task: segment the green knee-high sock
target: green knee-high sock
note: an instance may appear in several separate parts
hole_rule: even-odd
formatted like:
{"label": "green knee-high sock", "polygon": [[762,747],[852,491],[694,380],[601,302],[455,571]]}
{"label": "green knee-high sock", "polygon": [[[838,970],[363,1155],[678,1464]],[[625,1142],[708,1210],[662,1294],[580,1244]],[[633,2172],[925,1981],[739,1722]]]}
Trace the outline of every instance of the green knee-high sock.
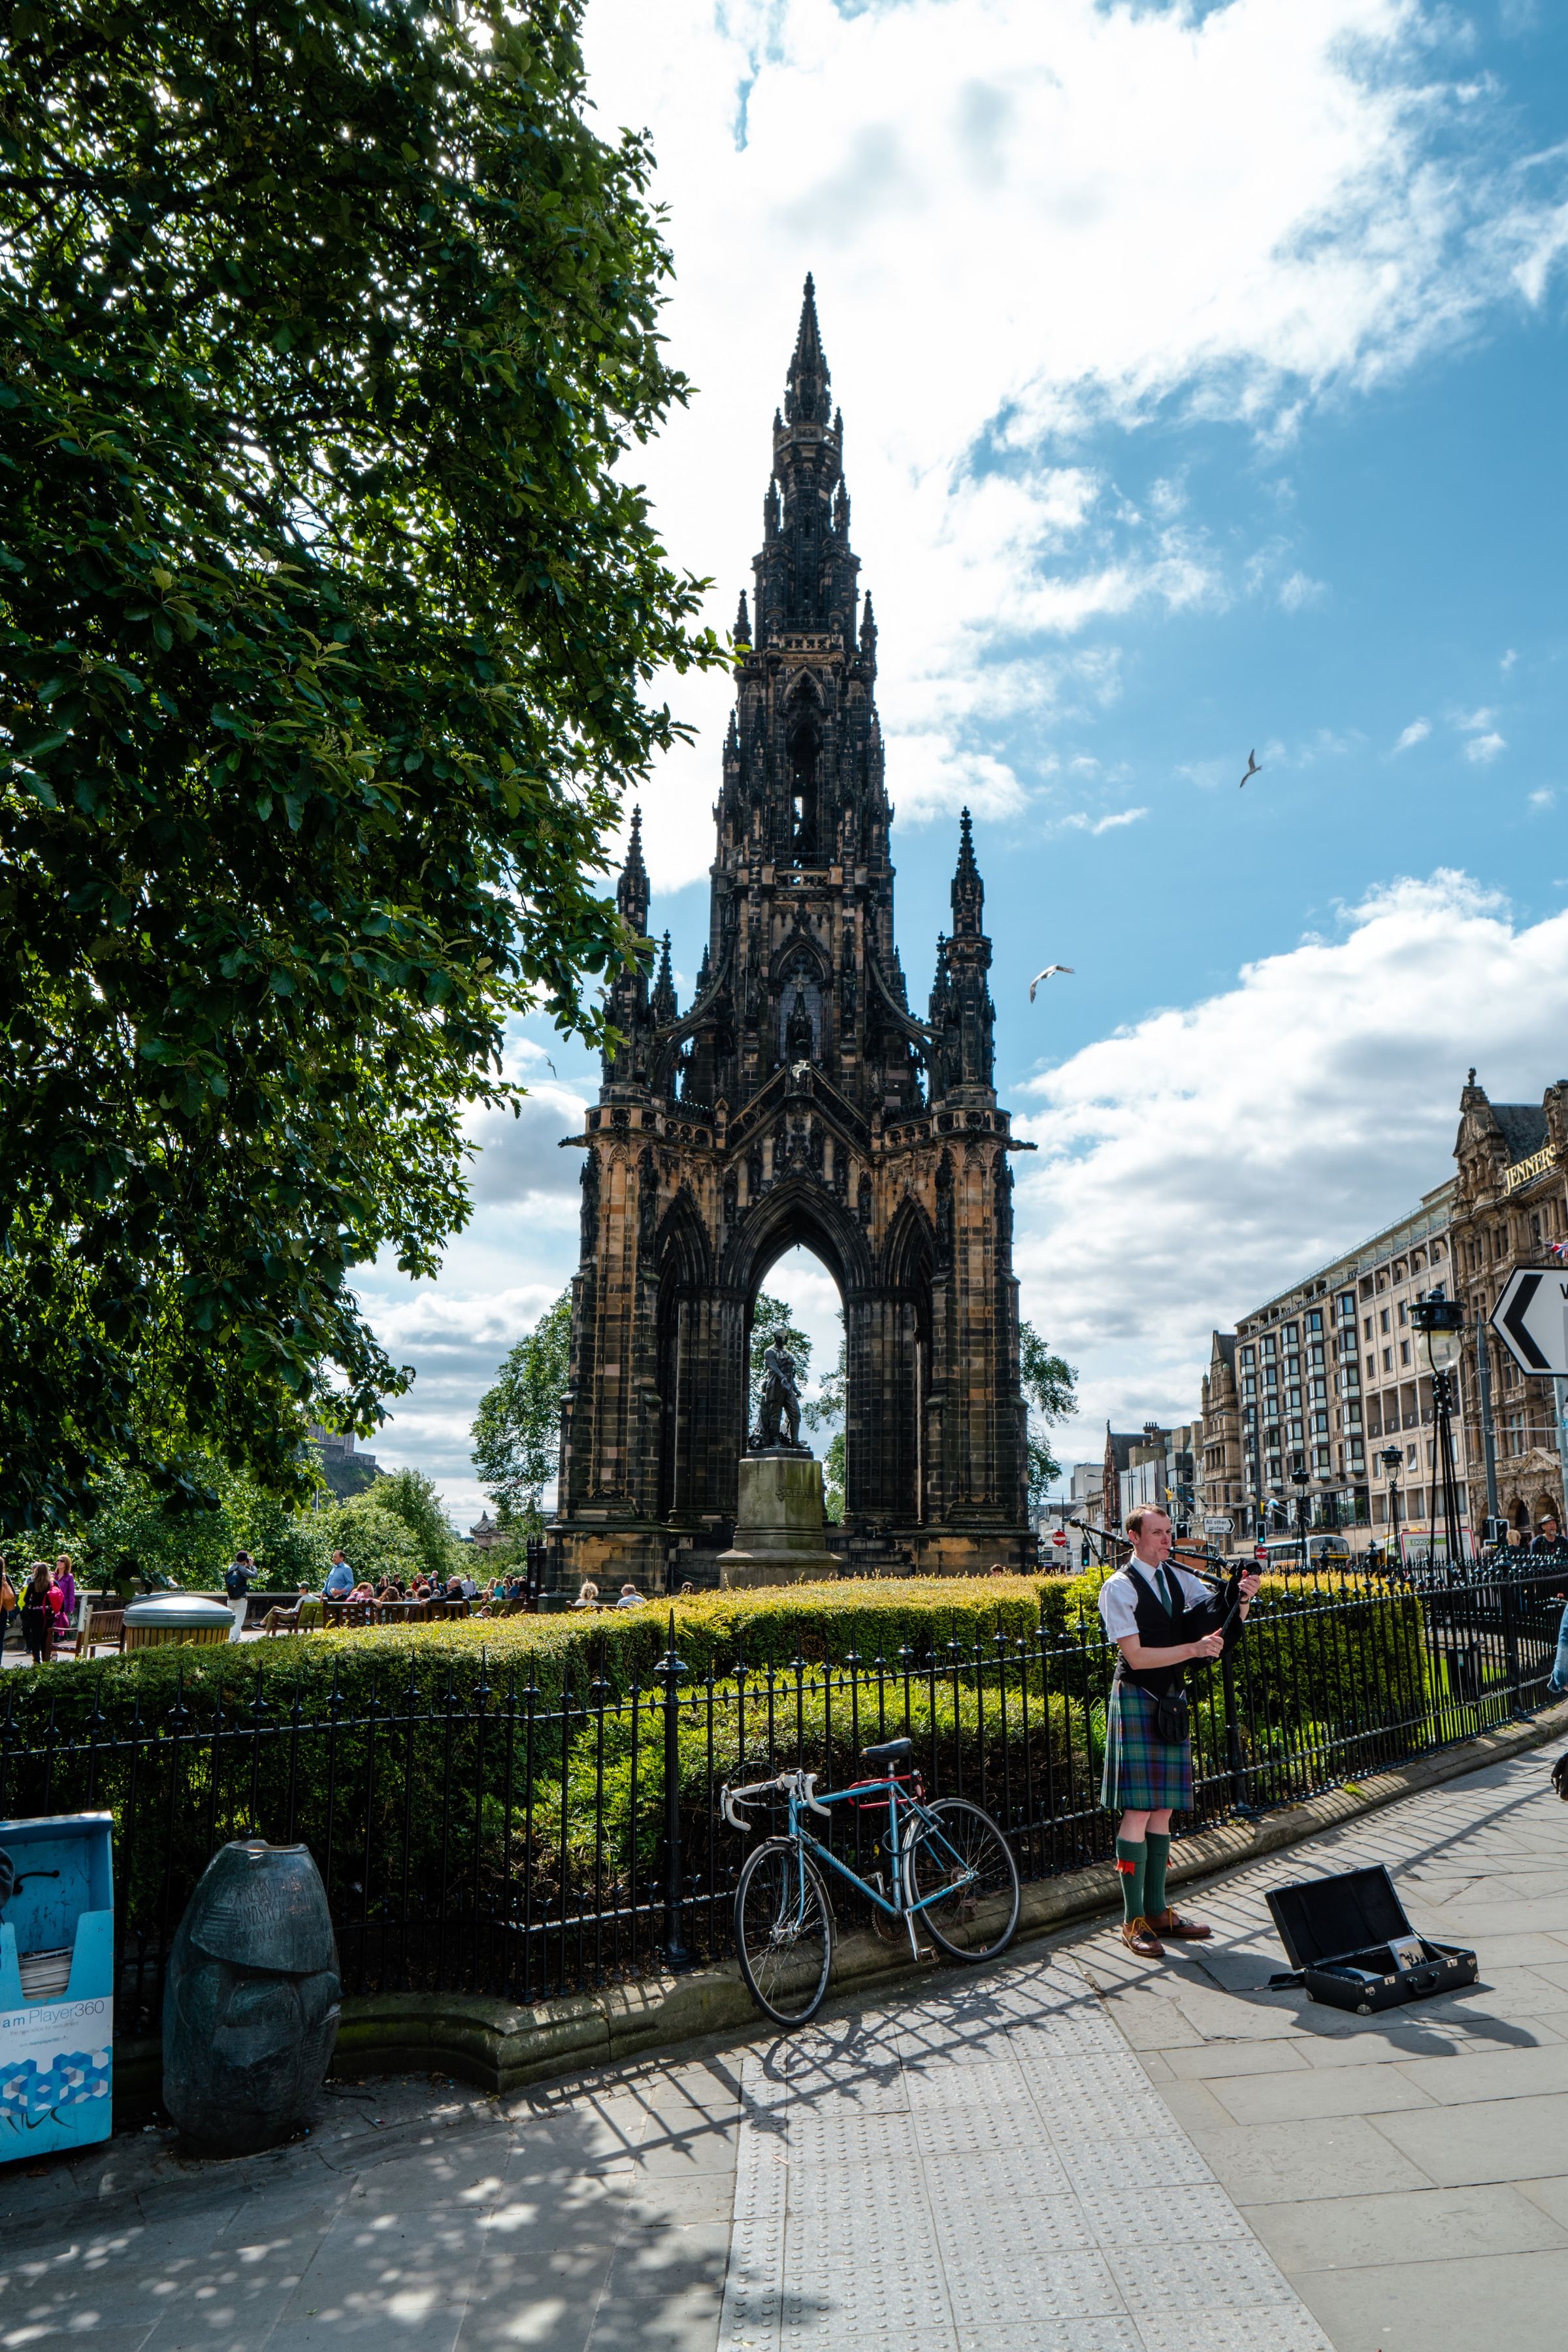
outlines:
{"label": "green knee-high sock", "polygon": [[1146,1832],[1147,1858],[1145,1882],[1146,1916],[1152,1918],[1159,1916],[1167,1909],[1166,1871],[1171,1842],[1170,1835]]}
{"label": "green knee-high sock", "polygon": [[1144,1842],[1135,1842],[1119,1837],[1115,1843],[1116,1862],[1121,1885],[1125,1921],[1129,1922],[1144,1916],[1145,1877],[1147,1849]]}

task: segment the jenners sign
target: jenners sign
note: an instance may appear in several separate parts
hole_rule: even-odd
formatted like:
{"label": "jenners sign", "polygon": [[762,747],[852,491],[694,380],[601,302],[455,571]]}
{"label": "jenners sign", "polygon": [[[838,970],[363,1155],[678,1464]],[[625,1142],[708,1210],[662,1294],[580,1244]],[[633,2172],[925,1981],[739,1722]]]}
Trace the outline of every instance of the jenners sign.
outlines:
{"label": "jenners sign", "polygon": [[1548,1171],[1553,1164],[1554,1155],[1552,1148],[1548,1145],[1524,1160],[1509,1167],[1504,1172],[1504,1191],[1510,1192],[1536,1177]]}

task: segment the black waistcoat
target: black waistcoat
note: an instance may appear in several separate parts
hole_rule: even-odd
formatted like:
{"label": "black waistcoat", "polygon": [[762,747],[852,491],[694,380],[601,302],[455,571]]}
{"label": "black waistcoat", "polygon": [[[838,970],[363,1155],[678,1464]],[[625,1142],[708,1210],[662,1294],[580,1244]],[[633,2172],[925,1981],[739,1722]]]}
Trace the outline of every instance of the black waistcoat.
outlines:
{"label": "black waistcoat", "polygon": [[[1138,1640],[1147,1648],[1174,1648],[1219,1629],[1225,1613],[1217,1595],[1190,1607],[1183,1603],[1173,1613],[1161,1597],[1158,1572],[1138,1565],[1126,1570],[1136,1592],[1135,1621]],[[1184,1687],[1184,1664],[1159,1669],[1134,1670],[1120,1657],[1115,1676],[1157,1697]]]}

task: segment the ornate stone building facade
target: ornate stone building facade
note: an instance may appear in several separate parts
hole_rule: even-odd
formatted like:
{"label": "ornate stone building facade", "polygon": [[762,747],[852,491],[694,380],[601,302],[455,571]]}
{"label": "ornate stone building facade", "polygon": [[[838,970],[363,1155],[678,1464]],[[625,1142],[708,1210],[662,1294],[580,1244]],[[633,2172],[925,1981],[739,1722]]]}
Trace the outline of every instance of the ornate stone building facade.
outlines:
{"label": "ornate stone building facade", "polygon": [[[1568,1080],[1548,1087],[1540,1104],[1491,1104],[1471,1069],[1462,1095],[1455,1155],[1458,1169],[1450,1234],[1453,1288],[1481,1328],[1467,1349],[1463,1390],[1467,1451],[1473,1465],[1484,1458],[1477,1344],[1485,1345],[1489,1359],[1499,1512],[1521,1529],[1550,1513],[1562,1518],[1563,1497],[1561,1439],[1552,1380],[1523,1375],[1489,1321],[1511,1272],[1519,1265],[1563,1269],[1563,1261],[1552,1245],[1568,1244]],[[1481,1515],[1472,1474],[1472,1507]]]}
{"label": "ornate stone building facade", "polygon": [[[689,1009],[679,1008],[667,937],[655,975],[624,973],[610,991],[616,1045],[584,1131],[582,1235],[553,1545],[562,1573],[615,1575],[657,1590],[678,1543],[680,1576],[699,1582],[731,1538],[745,1426],[750,1321],[759,1286],[781,1254],[805,1244],[829,1267],[844,1298],[847,1341],[847,1532],[850,1562],[913,1558],[924,1570],[962,1570],[1030,1558],[1011,1192],[1009,1115],[995,1104],[984,894],[966,813],[926,1018],[912,1014],[895,943],[891,819],[875,697],[877,635],[869,598],[860,602],[837,415],[808,279],[783,414],[776,416],[752,610],[741,597],[735,707],[724,747],[707,946]],[[618,904],[633,934],[646,933],[649,885],[635,821]]]}

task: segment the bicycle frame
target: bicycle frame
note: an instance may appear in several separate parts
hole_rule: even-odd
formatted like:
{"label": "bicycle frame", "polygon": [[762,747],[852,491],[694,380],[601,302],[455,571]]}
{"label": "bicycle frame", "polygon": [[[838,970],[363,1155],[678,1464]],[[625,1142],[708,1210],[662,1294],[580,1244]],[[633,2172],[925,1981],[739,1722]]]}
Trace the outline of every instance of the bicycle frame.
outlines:
{"label": "bicycle frame", "polygon": [[[788,1834],[799,1850],[826,1864],[890,1917],[909,1922],[912,1942],[914,1918],[927,1907],[952,1895],[953,1884],[943,1885],[912,1904],[905,1900],[903,1861],[908,1843],[900,1837],[900,1813],[912,1813],[930,1836],[941,1837],[941,1822],[927,1811],[921,1800],[908,1794],[897,1780],[879,1780],[821,1794],[804,1785],[806,1776],[793,1773],[787,1780]],[[891,1900],[841,1859],[806,1827],[802,1817],[806,1811],[825,1811],[832,1805],[870,1796],[886,1797],[888,1803],[887,1847]]]}

